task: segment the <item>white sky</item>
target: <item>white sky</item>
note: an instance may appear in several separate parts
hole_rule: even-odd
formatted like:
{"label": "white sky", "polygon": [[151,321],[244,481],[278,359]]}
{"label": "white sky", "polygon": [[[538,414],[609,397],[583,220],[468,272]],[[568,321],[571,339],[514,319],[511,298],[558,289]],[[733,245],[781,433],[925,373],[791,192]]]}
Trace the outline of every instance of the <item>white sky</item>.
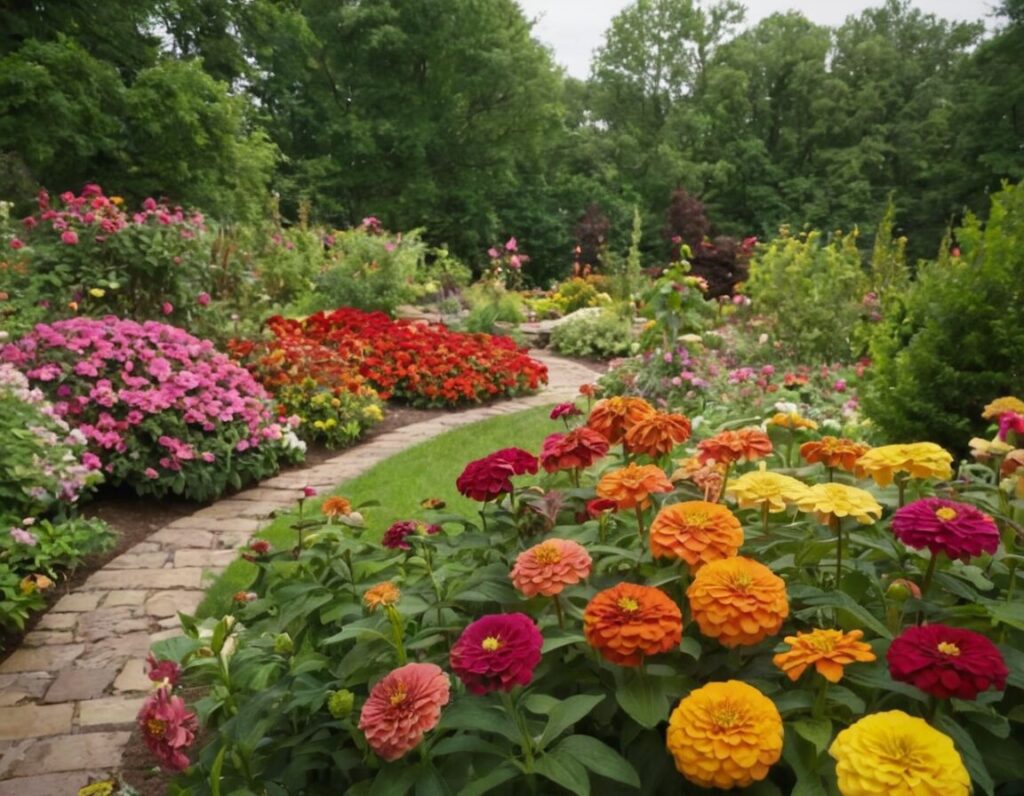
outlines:
{"label": "white sky", "polygon": [[[535,38],[552,47],[557,62],[566,67],[570,75],[580,78],[588,77],[591,54],[603,41],[603,35],[614,16],[629,4],[630,0],[518,0],[528,17],[538,20],[533,31]],[[743,0],[747,10],[747,23],[753,23],[773,13],[794,10],[800,11],[815,23],[833,26],[841,23],[848,15],[858,13],[866,8],[881,5],[883,0],[759,0]],[[912,4],[926,12],[950,19],[975,20],[986,18],[998,0],[917,0]]]}

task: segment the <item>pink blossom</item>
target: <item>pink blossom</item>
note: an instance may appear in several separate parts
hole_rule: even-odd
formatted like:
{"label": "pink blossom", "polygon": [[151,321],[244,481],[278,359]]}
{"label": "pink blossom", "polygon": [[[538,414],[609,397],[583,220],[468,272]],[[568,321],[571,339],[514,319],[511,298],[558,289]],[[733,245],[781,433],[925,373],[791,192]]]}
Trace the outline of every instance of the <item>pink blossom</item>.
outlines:
{"label": "pink blossom", "polygon": [[145,469],[143,474],[147,479],[154,480],[159,477],[159,474],[154,468],[150,467]]}
{"label": "pink blossom", "polygon": [[210,295],[206,292],[201,292],[197,297],[197,302],[199,305],[204,307],[209,305],[210,301]]}
{"label": "pink blossom", "polygon": [[302,488],[303,497],[310,498],[316,496],[317,492],[315,488],[308,486]]}
{"label": "pink blossom", "polygon": [[169,302],[164,302],[161,307],[163,315],[170,315],[174,310],[173,304]]}
{"label": "pink blossom", "polygon": [[147,211],[155,211],[157,207],[157,203],[154,199],[150,197],[145,199],[142,206]]}
{"label": "pink blossom", "polygon": [[79,242],[78,235],[72,230],[66,230],[62,233],[61,238],[62,242],[67,245],[75,245]]}
{"label": "pink blossom", "polygon": [[9,244],[12,249],[17,250],[21,249],[25,246],[24,242],[16,237],[11,239]]}
{"label": "pink blossom", "polygon": [[489,256],[493,259],[497,259],[500,255],[498,251],[495,247],[490,247],[487,252]]}
{"label": "pink blossom", "polygon": [[506,251],[513,252],[517,251],[517,240],[513,235],[505,244]]}

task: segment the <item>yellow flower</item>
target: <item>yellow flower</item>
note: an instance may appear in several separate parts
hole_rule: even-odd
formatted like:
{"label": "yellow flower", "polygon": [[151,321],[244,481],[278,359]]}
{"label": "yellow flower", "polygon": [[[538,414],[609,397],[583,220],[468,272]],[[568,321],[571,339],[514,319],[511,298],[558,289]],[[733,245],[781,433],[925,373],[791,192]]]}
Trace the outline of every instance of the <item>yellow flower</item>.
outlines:
{"label": "yellow flower", "polygon": [[77,791],[77,796],[113,796],[116,784],[115,780],[105,780],[85,785]]}
{"label": "yellow flower", "polygon": [[366,419],[375,421],[379,421],[383,419],[383,413],[379,405],[375,404],[369,404],[363,410],[363,414]]}
{"label": "yellow flower", "polygon": [[700,786],[728,789],[747,786],[766,777],[770,768],[781,757],[784,731],[781,717],[773,702],[752,686],[742,681],[731,680],[726,682],[713,682],[697,689],[681,700],[670,716],[665,746],[673,756],[678,771],[687,779]]}
{"label": "yellow flower", "polygon": [[867,715],[840,733],[830,747],[829,754],[835,759],[839,792],[845,796],[968,796],[971,787],[969,775],[950,738],[932,727],[924,720],[896,710]]}
{"label": "yellow flower", "polygon": [[855,467],[857,476],[863,479],[867,474],[880,486],[885,487],[892,483],[894,475],[898,472],[905,472],[915,478],[932,478],[947,479],[952,476],[952,456],[937,444],[929,442],[889,445],[871,449],[857,460]]}
{"label": "yellow flower", "polygon": [[784,638],[791,649],[773,656],[773,663],[795,682],[809,666],[813,665],[818,673],[833,683],[839,682],[843,675],[845,666],[854,662],[870,662],[877,659],[869,644],[859,641],[864,634],[859,629],[846,633],[833,629],[815,629],[810,632],[801,633]]}
{"label": "yellow flower", "polygon": [[725,493],[735,498],[738,502],[740,508],[757,508],[767,506],[769,512],[775,513],[784,511],[788,505],[794,505],[807,494],[808,487],[797,479],[781,474],[767,471],[763,462],[759,470],[748,472],[729,482]]}
{"label": "yellow flower", "polygon": [[777,413],[768,420],[768,424],[792,430],[803,429],[807,429],[814,430],[818,429],[818,424],[812,420],[804,417],[794,411],[789,413],[781,412]]}
{"label": "yellow flower", "polygon": [[860,523],[869,524],[880,519],[883,509],[873,496],[865,490],[839,483],[822,483],[808,487],[804,496],[797,501],[797,507],[804,512],[814,512],[821,522],[827,524],[832,516],[839,518],[854,516]]}
{"label": "yellow flower", "polygon": [[102,298],[105,294],[105,290],[100,288],[91,288],[88,292],[92,297],[97,298]]}
{"label": "yellow flower", "polygon": [[1003,396],[992,401],[984,407],[982,418],[988,420],[997,419],[999,416],[1008,412],[1013,412],[1019,414],[1024,414],[1024,401],[1012,396]]}
{"label": "yellow flower", "polygon": [[991,441],[976,437],[971,439],[969,443],[972,456],[979,461],[985,461],[994,456],[1001,456],[1006,454],[1013,450],[1013,446],[998,439],[998,438]]}

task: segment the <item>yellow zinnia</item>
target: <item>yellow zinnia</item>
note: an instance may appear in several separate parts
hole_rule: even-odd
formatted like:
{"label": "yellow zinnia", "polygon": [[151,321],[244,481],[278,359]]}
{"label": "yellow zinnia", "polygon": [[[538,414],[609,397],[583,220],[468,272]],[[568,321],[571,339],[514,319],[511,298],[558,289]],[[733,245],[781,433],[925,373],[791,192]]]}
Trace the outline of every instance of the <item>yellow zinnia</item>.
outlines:
{"label": "yellow zinnia", "polygon": [[1013,412],[1019,414],[1024,414],[1024,401],[1012,396],[1004,396],[994,400],[985,406],[982,414],[982,418],[988,420],[998,419],[1001,415],[1009,412]]}
{"label": "yellow zinnia", "polygon": [[804,417],[793,410],[792,412],[779,412],[772,416],[767,422],[768,424],[792,430],[805,429],[814,430],[818,429],[818,424],[812,420]]}
{"label": "yellow zinnia", "polygon": [[971,439],[969,443],[972,456],[979,461],[985,461],[994,456],[1002,456],[1013,450],[1013,446],[1000,440],[997,438],[991,441],[976,437]]}
{"label": "yellow zinnia", "polygon": [[970,791],[970,777],[951,739],[931,726],[924,720],[896,710],[867,715],[839,733],[828,752],[837,762],[836,768],[839,792],[844,796],[966,796]]}
{"label": "yellow zinnia", "polygon": [[92,288],[88,291],[90,295],[95,298],[102,298],[105,294],[105,290],[100,288]]}
{"label": "yellow zinnia", "polygon": [[768,511],[775,513],[785,511],[788,505],[794,505],[806,495],[808,487],[795,478],[766,470],[763,463],[759,470],[745,473],[728,484],[726,494],[736,499],[740,508],[760,508],[766,506]]}
{"label": "yellow zinnia", "polygon": [[865,490],[839,483],[820,483],[807,488],[804,495],[796,502],[801,511],[815,514],[822,523],[828,524],[831,517],[841,518],[849,516],[855,517],[861,524],[870,524],[881,518],[882,508],[872,495]]}
{"label": "yellow zinnia", "polygon": [[939,445],[929,442],[889,445],[871,449],[856,461],[856,475],[861,478],[869,476],[880,486],[884,487],[892,484],[895,473],[904,472],[915,478],[932,478],[947,479],[952,476],[952,456]]}

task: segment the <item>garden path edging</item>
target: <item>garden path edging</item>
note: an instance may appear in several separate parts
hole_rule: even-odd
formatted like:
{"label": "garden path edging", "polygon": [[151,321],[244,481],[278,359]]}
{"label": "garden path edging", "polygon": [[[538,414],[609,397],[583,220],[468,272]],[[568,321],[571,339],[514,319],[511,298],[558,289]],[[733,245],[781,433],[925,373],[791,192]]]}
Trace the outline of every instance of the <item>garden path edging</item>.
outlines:
{"label": "garden path edging", "polygon": [[392,455],[449,430],[484,419],[575,398],[580,385],[594,381],[597,374],[585,366],[533,350],[531,356],[549,366],[549,385],[537,394],[419,422],[380,435],[315,466],[278,475],[166,525],[107,564],[55,604],[0,667],[0,796],[72,796],[90,780],[118,770],[139,709],[152,685],[145,673],[145,658],[152,643],[179,633],[178,612],[192,613],[202,599],[208,573],[219,573],[238,556],[238,548],[266,524],[274,512],[292,506],[304,485],[326,490],[357,476]]}

